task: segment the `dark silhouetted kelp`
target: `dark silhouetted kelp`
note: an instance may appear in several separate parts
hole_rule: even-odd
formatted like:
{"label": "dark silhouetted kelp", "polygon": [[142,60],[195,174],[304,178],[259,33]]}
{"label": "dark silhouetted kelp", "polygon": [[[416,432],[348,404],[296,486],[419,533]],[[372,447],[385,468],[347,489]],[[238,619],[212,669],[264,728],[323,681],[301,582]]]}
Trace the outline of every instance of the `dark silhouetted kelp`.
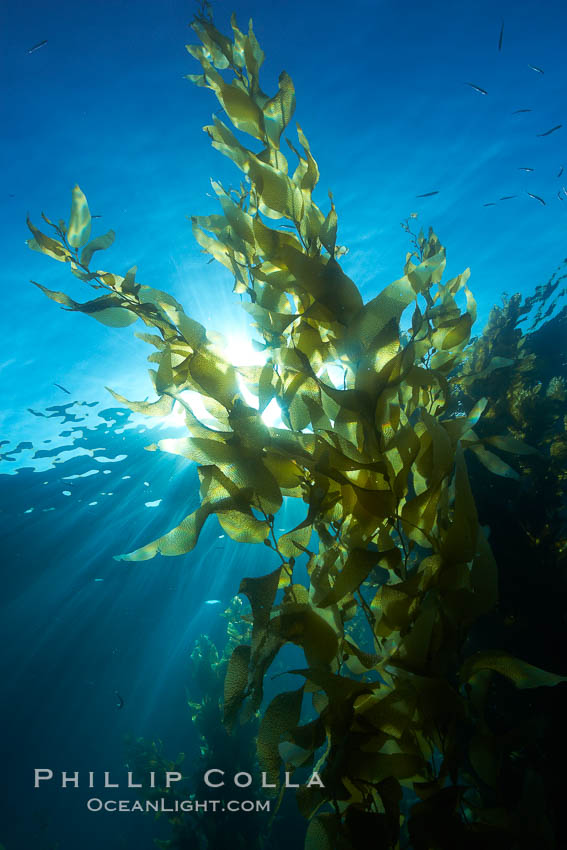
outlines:
{"label": "dark silhouetted kelp", "polygon": [[[93,255],[113,244],[113,230],[90,241],[91,220],[85,195],[75,186],[69,223],[45,220],[54,235],[43,234],[30,222],[30,247],[70,266],[74,275],[103,294],[84,304],[37,284],[50,299],[117,328],[141,320],[152,332],[139,335],[156,349],[149,357],[157,401],[130,402],[113,392],[114,398],[136,412],[163,418],[177,404],[184,409],[188,435],[149,447],[195,460],[199,467],[201,504],[176,527],[121,559],[136,561],[191,552],[208,517],[213,513],[232,540],[266,545],[266,558],[278,564],[263,577],[243,578],[239,591],[250,603],[252,629],[238,637],[225,667],[223,720],[228,734],[259,714],[256,756],[281,801],[281,773],[320,773],[325,787],[301,785],[296,799],[307,821],[307,849],[368,847],[399,848],[552,847],[551,826],[540,801],[545,783],[535,760],[524,766],[525,784],[507,788],[520,739],[494,723],[493,694],[513,685],[519,691],[555,685],[567,679],[517,657],[500,643],[483,644],[475,625],[494,615],[498,601],[498,567],[471,488],[465,454],[472,459],[476,477],[518,488],[524,471],[536,468],[549,441],[563,454],[564,436],[539,440],[522,418],[538,392],[525,377],[536,356],[528,355],[518,325],[520,305],[513,299],[493,315],[485,334],[470,344],[477,306],[468,285],[469,270],[444,283],[445,251],[434,232],[415,234],[404,224],[413,241],[400,277],[367,303],[338,262],[345,249],[337,245],[337,215],[332,197],[326,216],[312,199],[320,174],[305,134],[297,127],[298,142],[285,141],[297,161],[292,171],[280,145],[295,110],[294,84],[284,70],[273,97],[262,92],[258,75],[264,56],[251,27],[244,34],[232,18],[232,39],[222,35],[204,13],[192,25],[201,43],[187,48],[203,69],[189,80],[213,90],[239,138],[217,116],[206,130],[214,147],[232,160],[245,176],[237,191],[212,183],[223,212],[193,218],[193,232],[202,249],[230,270],[267,356],[263,366],[237,367],[228,362],[212,337],[168,293],[137,283],[135,267],[123,275],[90,268]],[[306,664],[294,670],[299,685],[263,706],[264,678],[275,657],[287,642],[302,647]],[[304,521],[278,535],[273,520],[285,497],[300,499],[307,505]],[[556,375],[545,390],[553,414],[555,401],[565,399],[565,386]],[[261,415],[275,399],[285,427],[267,427]],[[183,393],[198,392],[210,416],[200,422]],[[242,133],[254,137],[262,149],[256,154],[239,140]],[[170,847],[194,847],[190,833],[174,839]],[[245,403],[240,382],[259,400],[257,409]],[[401,332],[401,316],[412,307],[411,329]],[[193,707],[202,729],[207,698]],[[300,581],[295,562],[306,557],[306,580]],[[302,709],[311,702],[313,719],[301,724]],[[557,524],[549,551],[562,545]],[[140,744],[140,762],[156,757]],[[341,370],[339,387],[331,379],[332,366]],[[202,642],[199,653],[210,658],[213,649]],[[205,747],[218,732],[207,726]]]}

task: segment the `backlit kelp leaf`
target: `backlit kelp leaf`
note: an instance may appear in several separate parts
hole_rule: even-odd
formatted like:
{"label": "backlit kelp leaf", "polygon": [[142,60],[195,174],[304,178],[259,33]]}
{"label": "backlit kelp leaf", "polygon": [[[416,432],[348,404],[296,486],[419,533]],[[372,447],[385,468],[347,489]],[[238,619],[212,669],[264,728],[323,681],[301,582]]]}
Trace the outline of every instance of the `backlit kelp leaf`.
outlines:
{"label": "backlit kelp leaf", "polygon": [[[292,495],[290,491],[294,491],[293,495],[300,496],[302,495],[301,485],[304,483],[304,474],[299,464],[295,461],[282,457],[281,455],[268,452],[263,458],[263,462],[265,466],[273,475],[284,495]],[[290,537],[294,532],[289,532]],[[295,541],[299,542],[297,536]]]}
{"label": "backlit kelp leaf", "polygon": [[272,607],[278,588],[279,579],[281,571],[281,566],[269,574],[258,578],[246,578],[242,580],[238,592],[246,595],[249,600],[252,609],[255,630],[262,629],[268,624]]}
{"label": "backlit kelp leaf", "polygon": [[[146,560],[153,557],[159,553],[165,556],[171,556],[185,554],[191,551],[196,545],[203,526],[208,517],[213,513],[221,514],[226,511],[229,515],[235,511],[243,514],[242,528],[238,528],[236,523],[231,524],[237,528],[238,539],[245,542],[261,542],[255,533],[253,539],[248,536],[246,519],[252,515],[241,492],[237,492],[233,495],[204,500],[199,508],[183,520],[180,524],[158,539],[128,554],[116,556],[118,560],[137,561]],[[253,529],[257,527],[257,521]]]}
{"label": "backlit kelp leaf", "polygon": [[121,292],[127,295],[137,295],[142,287],[140,284],[136,284],[135,277],[137,270],[137,266],[132,266],[127,272],[123,279],[118,283],[116,288]]}
{"label": "backlit kelp leaf", "polygon": [[464,313],[458,320],[452,328],[446,333],[440,346],[444,350],[453,349],[468,341],[472,325],[472,318],[468,313]]}
{"label": "backlit kelp leaf", "polygon": [[152,416],[165,417],[171,413],[175,400],[174,398],[165,395],[160,397],[157,401],[151,402],[144,401],[140,402],[130,401],[106,386],[106,388],[111,394],[119,403],[124,405],[134,412]]}
{"label": "backlit kelp leaf", "polygon": [[355,315],[359,312],[362,305],[362,299],[358,289],[354,283],[344,272],[339,263],[331,256],[322,267],[322,271],[318,274],[321,290],[318,299],[320,303],[329,308],[337,321],[346,326],[350,323]]}
{"label": "backlit kelp leaf", "polygon": [[323,668],[330,664],[336,653],[338,645],[338,633],[332,618],[324,616],[325,612],[317,610],[307,603],[295,603],[291,601],[282,606],[280,615],[272,621],[271,625],[282,639],[299,645],[303,648],[308,665]]}
{"label": "backlit kelp leaf", "polygon": [[57,303],[59,303],[71,309],[74,307],[75,303],[69,296],[62,292],[50,290],[35,281],[30,281],[36,286],[49,298]]}
{"label": "backlit kelp leaf", "polygon": [[247,172],[249,160],[249,152],[244,146],[239,143],[234,135],[222,121],[213,115],[214,124],[204,127],[205,132],[209,135],[213,147],[231,159],[242,171]]}
{"label": "backlit kelp leaf", "polygon": [[302,194],[287,176],[269,164],[261,162],[257,157],[250,158],[249,173],[257,187],[261,200],[261,210],[270,217],[279,218],[283,216],[297,222],[302,218],[304,205]]}
{"label": "backlit kelp leaf", "polygon": [[297,123],[297,132],[299,141],[303,148],[307,164],[307,168],[300,182],[300,188],[311,193],[315,187],[319,179],[319,170],[316,162],[312,155],[309,143],[301,127]]}
{"label": "backlit kelp leaf", "polygon": [[[280,755],[279,746],[283,736],[299,724],[304,687],[303,686],[297,690],[285,692],[277,695],[266,708],[261,721],[257,739],[257,751],[258,759],[261,769],[266,772],[269,784],[279,785],[279,777],[282,760]],[[277,789],[272,791],[275,795]]]}
{"label": "backlit kelp leaf", "polygon": [[252,653],[249,668],[249,678],[248,682],[249,700],[243,716],[243,720],[251,716],[259,709],[263,699],[264,676],[284,643],[283,639],[269,627],[260,631],[257,636],[253,636],[252,647]]}
{"label": "backlit kelp leaf", "polygon": [[417,606],[415,601],[416,589],[406,582],[401,582],[397,584],[383,584],[372,603],[372,609],[380,612],[382,618],[390,630],[406,631],[411,621],[413,611]]}
{"label": "backlit kelp leaf", "polygon": [[61,262],[67,262],[71,260],[71,254],[67,248],[59,241],[45,235],[34,226],[28,216],[27,221],[28,227],[32,233],[34,238],[27,240],[27,245],[33,250],[47,255]]}
{"label": "backlit kelp leaf", "polygon": [[509,453],[521,455],[538,454],[538,450],[515,438],[506,436],[493,436],[489,437],[483,438],[483,442],[492,446],[498,449]]}
{"label": "backlit kelp leaf", "polygon": [[325,691],[331,703],[338,706],[342,703],[351,703],[362,694],[371,693],[382,685],[378,682],[361,682],[318,668],[309,668],[307,669],[295,669],[287,671],[291,674],[304,676],[310,682]]}
{"label": "backlit kelp leaf", "polygon": [[222,404],[227,410],[231,408],[235,400],[240,394],[237,373],[234,367],[222,359],[211,354],[198,352],[190,359],[189,368],[191,377],[203,392]]}
{"label": "backlit kelp leaf", "polygon": [[[183,310],[168,304],[160,301],[158,305],[163,315],[178,328],[180,334],[183,340],[195,351],[201,348],[205,344],[207,337],[205,329],[202,325],[184,313]],[[147,298],[147,292],[141,296]],[[140,287],[140,292],[146,287]]]}
{"label": "backlit kelp leaf", "polygon": [[97,272],[86,272],[79,268],[73,258],[70,262],[72,274],[80,280],[85,282],[89,282],[97,279],[99,276]]}
{"label": "backlit kelp leaf", "polygon": [[86,198],[79,186],[75,185],[72,194],[72,201],[70,217],[67,230],[67,239],[72,248],[81,248],[88,242],[91,231],[91,217]]}
{"label": "backlit kelp leaf", "polygon": [[[294,262],[301,263],[306,260],[301,250],[301,243],[292,233],[272,229],[266,226],[258,215],[253,221],[254,237],[258,248],[258,252],[270,258],[270,264],[285,271],[290,271],[294,274],[293,266]],[[281,275],[277,277],[272,273],[266,279],[275,285],[279,284],[286,290],[291,284],[291,275]],[[257,278],[261,280],[264,276],[259,268],[255,268],[254,273]]]}
{"label": "backlit kelp leaf", "polygon": [[278,313],[272,310],[266,309],[255,303],[245,304],[242,307],[252,316],[255,321],[254,323],[262,332],[270,334],[281,335],[290,324],[299,317],[295,314],[284,314]]}
{"label": "backlit kelp leaf", "polygon": [[257,519],[251,512],[246,512],[242,510],[224,510],[221,512],[217,513],[217,518],[223,530],[236,542],[251,543],[261,543],[266,537],[268,530],[268,526],[265,521]]}
{"label": "backlit kelp leaf", "polygon": [[475,554],[478,529],[477,511],[471,489],[462,449],[458,446],[456,454],[455,477],[455,499],[453,515],[453,520],[444,537],[441,548],[442,553],[449,563],[468,562]]}
{"label": "backlit kelp leaf", "polygon": [[[214,509],[210,503],[202,506],[188,516],[176,527],[166,534],[154,541],[132,552],[114,557],[118,560],[133,561],[143,561],[153,558],[156,554],[160,553],[166,556],[171,556],[185,554],[193,549],[197,542],[203,524]],[[227,499],[227,505],[231,501]]]}
{"label": "backlit kelp leaf", "polygon": [[159,367],[156,374],[155,383],[155,390],[160,395],[171,388],[173,384],[173,375],[171,350],[165,349],[159,356]]}
{"label": "backlit kelp leaf", "polygon": [[138,317],[135,313],[127,309],[119,307],[109,307],[89,314],[95,319],[105,325],[118,328],[127,327],[137,321]]}
{"label": "backlit kelp leaf", "polygon": [[100,250],[104,250],[110,247],[113,243],[115,239],[115,233],[112,229],[105,234],[97,237],[87,244],[83,249],[80,256],[80,261],[82,265],[88,266],[94,253]]}
{"label": "backlit kelp leaf", "polygon": [[319,238],[331,257],[334,257],[337,233],[337,227],[338,221],[332,194],[328,193],[331,201],[331,209],[329,212],[319,233]]}
{"label": "backlit kelp leaf", "polygon": [[[160,310],[173,309],[183,313],[183,306],[172,296],[160,290],[145,285],[141,285],[137,294],[140,304],[151,304]],[[134,271],[131,268],[130,272]]]}
{"label": "backlit kelp leaf", "polygon": [[263,105],[263,110],[264,116],[269,120],[265,122],[265,126],[272,144],[277,148],[279,147],[280,139],[282,133],[290,122],[295,110],[295,90],[292,80],[286,72],[282,71],[279,78],[279,89],[277,93]]}
{"label": "backlit kelp leaf", "polygon": [[252,97],[245,91],[233,84],[228,86],[223,84],[219,88],[218,97],[234,125],[238,129],[248,133],[258,139],[263,140],[264,136],[263,117],[262,112]]}
{"label": "backlit kelp leaf", "polygon": [[32,281],[46,296],[72,311],[81,312],[91,316],[103,324],[113,327],[126,327],[134,323],[138,317],[135,313],[121,306],[121,299],[113,295],[106,295],[88,302],[82,303],[76,302],[64,293],[50,290],[43,286]]}
{"label": "backlit kelp leaf", "polygon": [[227,67],[234,59],[233,45],[231,40],[218,31],[214,25],[204,18],[200,18],[198,26],[199,36],[203,43],[208,48],[215,66],[222,69]]}
{"label": "backlit kelp leaf", "polygon": [[391,483],[397,497],[401,498],[407,491],[409,484],[409,477],[411,466],[421,449],[420,441],[413,428],[408,424],[397,429],[394,435],[388,440],[385,455],[392,467]]}
{"label": "backlit kelp leaf", "polygon": [[408,632],[401,637],[394,652],[387,660],[387,665],[392,665],[416,674],[429,675],[435,662],[435,634],[434,629],[439,615],[431,598],[427,596],[421,602],[417,615]]}
{"label": "backlit kelp leaf", "polygon": [[469,413],[466,418],[467,419],[468,427],[473,427],[477,424],[485,409],[488,403],[488,398],[481,398],[473,407]]}
{"label": "backlit kelp leaf", "polygon": [[247,36],[239,29],[234,11],[231,15],[231,26],[234,34],[233,51],[233,57],[235,64],[242,68],[246,67],[246,60],[245,49],[247,38]]}
{"label": "backlit kelp leaf", "polygon": [[258,76],[260,68],[264,61],[265,55],[260,46],[253,31],[252,23],[252,19],[249,19],[248,33],[244,40],[244,50],[246,67],[250,80],[252,90],[256,91],[258,87]]}
{"label": "backlit kelp leaf", "polygon": [[218,261],[230,270],[231,266],[230,258],[228,253],[221,243],[216,239],[208,235],[199,227],[195,218],[192,223],[193,227],[193,234],[196,240],[201,246],[205,252],[210,254]]}
{"label": "backlit kelp leaf", "polygon": [[254,493],[254,507],[262,507],[266,513],[275,513],[281,505],[282,499],[280,489],[275,479],[263,464],[256,451],[246,449],[214,439],[205,439],[197,437],[186,439],[183,444],[183,452],[184,456],[202,465],[216,465],[235,486],[242,490],[247,489]]}
{"label": "backlit kelp leaf", "polygon": [[273,361],[268,360],[262,369],[258,384],[258,394],[259,412],[263,413],[267,406],[280,390],[281,384],[281,380],[274,367]]}
{"label": "backlit kelp leaf", "polygon": [[413,720],[418,703],[418,695],[415,689],[401,682],[394,690],[384,689],[385,694],[380,692],[371,694],[366,694],[358,698],[354,707],[358,715],[388,736],[401,739]]}
{"label": "backlit kelp leaf", "polygon": [[425,426],[426,432],[421,434],[421,427],[416,425],[416,431],[420,432],[420,451],[416,460],[416,465],[420,472],[427,480],[430,486],[438,483],[451,474],[453,466],[455,449],[445,427],[445,420],[441,424],[436,417],[430,415],[426,410],[421,410],[421,423]]}
{"label": "backlit kelp leaf", "polygon": [[438,503],[441,493],[441,486],[430,489],[427,489],[419,495],[407,501],[402,508],[401,514],[404,531],[408,538],[423,547],[431,547],[431,535],[437,516]]}
{"label": "backlit kelp leaf", "polygon": [[381,660],[381,656],[373,653],[364,652],[353,642],[345,639],[343,642],[343,652],[346,665],[350,671],[356,675],[360,675],[365,672],[378,666]]}
{"label": "backlit kelp leaf", "polygon": [[[271,436],[268,428],[263,421],[257,410],[237,402],[229,412],[229,425],[238,436],[240,445],[243,451],[251,450],[258,458],[259,451],[270,446],[271,442]],[[242,366],[238,372],[246,378],[246,370]],[[262,452],[262,463],[264,460],[264,453]],[[249,367],[255,369],[260,367]]]}
{"label": "backlit kelp leaf", "polygon": [[245,698],[248,679],[248,670],[252,648],[248,645],[239,645],[234,649],[229,661],[225,678],[224,687],[223,716],[223,723],[230,733],[235,725],[239,710]]}
{"label": "backlit kelp leaf", "polygon": [[[213,181],[212,186],[219,198],[226,219],[239,237],[243,240],[251,245],[255,243],[253,228],[253,221],[252,216],[245,212],[242,208],[238,206],[230,196],[219,184]],[[198,217],[195,221],[199,222],[202,220]]]}
{"label": "backlit kelp leaf", "polygon": [[482,651],[476,653],[468,658],[461,668],[460,677],[463,682],[469,681],[474,675],[484,670],[491,670],[508,678],[520,689],[548,686],[554,686],[563,682],[567,682],[567,676],[562,676],[543,670],[502,651]]}
{"label": "backlit kelp leaf", "polygon": [[378,552],[355,550],[349,553],[347,560],[334,582],[332,589],[321,598],[317,603],[319,607],[324,608],[332,604],[336,604],[348,594],[354,592],[367,577],[372,569],[378,563]]}
{"label": "backlit kelp leaf", "polygon": [[287,558],[293,557],[298,558],[308,546],[312,535],[312,525],[302,525],[282,535],[278,539],[278,547],[283,556]]}
{"label": "backlit kelp leaf", "polygon": [[414,299],[416,294],[407,277],[403,277],[387,287],[377,296],[363,307],[350,324],[344,342],[345,349],[351,359],[356,360],[364,350],[366,350],[378,334],[392,319],[399,320],[404,310]]}
{"label": "backlit kelp leaf", "polygon": [[495,454],[489,451],[479,444],[474,444],[469,447],[475,454],[482,464],[493,473],[503,477],[519,480],[519,473],[511,467]]}

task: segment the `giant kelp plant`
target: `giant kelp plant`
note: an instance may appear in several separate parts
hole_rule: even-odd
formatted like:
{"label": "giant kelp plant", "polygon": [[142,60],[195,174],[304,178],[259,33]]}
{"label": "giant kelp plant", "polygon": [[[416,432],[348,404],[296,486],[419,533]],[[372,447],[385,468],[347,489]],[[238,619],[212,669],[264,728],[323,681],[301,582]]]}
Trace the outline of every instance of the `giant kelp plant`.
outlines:
{"label": "giant kelp plant", "polygon": [[[216,117],[206,130],[214,147],[231,159],[244,175],[238,191],[213,183],[222,210],[216,215],[193,218],[193,233],[204,250],[234,273],[236,292],[262,340],[263,366],[234,367],[216,342],[168,293],[137,283],[134,268],[123,276],[91,267],[95,252],[111,246],[113,231],[90,241],[91,220],[84,194],[75,186],[69,223],[44,220],[54,233],[50,237],[31,225],[30,247],[69,265],[74,276],[102,294],[84,304],[40,286],[47,296],[71,311],[81,311],[106,324],[122,327],[141,319],[150,331],[139,335],[153,347],[155,402],[132,402],[113,394],[133,411],[165,417],[176,404],[184,409],[187,436],[150,447],[184,456],[199,465],[201,505],[178,526],[124,558],[131,561],[187,553],[196,545],[202,526],[212,513],[232,540],[266,545],[266,560],[278,563],[261,578],[243,578],[239,591],[250,601],[253,624],[250,640],[234,646],[224,682],[224,724],[229,731],[258,711],[257,761],[271,782],[279,783],[284,769],[296,777],[319,772],[325,787],[302,785],[296,797],[307,823],[306,848],[365,848],[371,835],[377,848],[553,847],[552,829],[544,805],[532,807],[541,787],[535,767],[515,797],[503,789],[502,765],[518,743],[495,733],[489,717],[494,682],[503,678],[523,690],[564,681],[504,650],[475,645],[473,625],[496,608],[498,592],[498,567],[477,511],[467,471],[466,454],[510,481],[519,475],[499,454],[528,457],[538,454],[504,421],[502,431],[482,430],[483,411],[496,409],[478,386],[508,374],[518,355],[496,351],[491,336],[469,344],[477,309],[465,272],[444,283],[445,251],[434,232],[416,234],[400,278],[367,303],[338,263],[345,249],[337,245],[337,216],[332,197],[325,215],[312,198],[320,174],[306,137],[298,125],[296,142],[281,146],[296,107],[293,83],[284,71],[273,97],[262,92],[258,75],[264,56],[251,28],[244,34],[232,18],[232,38],[221,34],[205,11],[191,25],[201,42],[187,48],[203,69],[188,79],[214,91],[233,129]],[[280,693],[263,708],[263,678],[286,642],[302,647],[305,657],[297,689]],[[274,520],[285,496],[305,502],[305,519],[277,536]],[[274,399],[281,411],[282,427],[268,427],[261,415]],[[186,391],[198,392],[209,415],[201,422],[187,400]],[[401,331],[401,315],[412,310],[410,329]]]}

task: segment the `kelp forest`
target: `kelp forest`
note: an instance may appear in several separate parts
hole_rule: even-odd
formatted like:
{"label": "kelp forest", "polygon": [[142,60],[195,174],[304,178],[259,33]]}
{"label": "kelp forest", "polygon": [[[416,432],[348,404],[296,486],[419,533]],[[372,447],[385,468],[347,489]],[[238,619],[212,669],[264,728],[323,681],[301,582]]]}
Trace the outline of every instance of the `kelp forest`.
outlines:
{"label": "kelp forest", "polygon": [[[271,812],[255,818],[173,814],[169,838],[158,844],[169,849],[291,846],[281,828],[292,811],[303,818],[306,850],[361,850],[365,848],[545,850],[561,846],[563,766],[560,750],[567,707],[562,645],[565,628],[567,385],[561,354],[567,331],[567,311],[556,307],[567,272],[566,259],[531,297],[507,296],[492,310],[486,329],[472,336],[477,310],[467,271],[444,281],[445,248],[434,231],[421,232],[414,213],[403,224],[409,248],[398,277],[367,303],[342,268],[334,197],[322,210],[313,199],[320,172],[304,131],[292,123],[295,107],[294,83],[284,70],[273,96],[260,88],[263,54],[252,29],[240,30],[233,15],[230,36],[220,33],[205,6],[191,26],[199,42],[186,48],[202,69],[187,79],[212,90],[222,110],[205,129],[211,142],[242,174],[238,190],[212,182],[220,207],[215,215],[192,217],[193,235],[203,250],[233,274],[235,299],[248,314],[264,359],[260,366],[234,366],[211,334],[168,293],[138,282],[136,267],[121,274],[100,269],[102,253],[115,241],[113,231],[91,238],[91,218],[84,192],[74,187],[69,222],[43,217],[45,234],[30,222],[30,247],[64,264],[96,297],[83,303],[35,284],[64,310],[85,312],[101,323],[122,329],[141,319],[156,401],[131,401],[113,392],[115,399],[136,413],[165,418],[175,406],[184,412],[186,435],[147,447],[180,455],[198,465],[201,504],[176,527],[120,559],[135,561],[186,554],[198,545],[200,530],[213,513],[231,540],[264,547],[265,575],[243,577],[226,612],[227,644],[219,648],[204,634],[193,651],[187,734],[199,735],[201,756],[194,776],[222,762],[265,776]],[[303,663],[292,669],[294,687],[263,698],[273,663],[286,643],[302,650]],[[184,765],[154,742],[130,740],[128,757],[137,772]],[[280,533],[275,519],[285,499],[302,501],[304,520]],[[269,427],[261,415],[274,400],[281,412],[281,427]],[[201,422],[186,397],[197,392],[208,414]],[[182,791],[156,788],[143,793],[173,798]],[[199,796],[198,780],[188,775],[186,792]]]}

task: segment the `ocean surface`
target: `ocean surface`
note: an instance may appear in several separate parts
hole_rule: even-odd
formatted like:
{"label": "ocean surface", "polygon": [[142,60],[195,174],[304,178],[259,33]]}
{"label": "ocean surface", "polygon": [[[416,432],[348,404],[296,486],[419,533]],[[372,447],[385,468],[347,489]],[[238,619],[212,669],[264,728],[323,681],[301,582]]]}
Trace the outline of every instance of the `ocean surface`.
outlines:
{"label": "ocean surface", "polygon": [[[117,237],[104,262],[119,274],[136,264],[138,281],[173,293],[191,316],[224,336],[234,362],[249,363],[252,334],[227,270],[208,263],[192,236],[189,216],[217,211],[210,180],[237,185],[239,177],[229,161],[213,150],[202,129],[217,106],[213,94],[182,79],[199,69],[183,45],[196,39],[188,26],[197,7],[179,0],[135,3],[129,0],[4,4],[0,36],[3,74],[0,213],[3,232],[1,338],[0,520],[2,547],[1,679],[2,683],[0,841],[6,850],[148,850],[169,835],[167,821],[143,814],[93,814],[86,810],[88,771],[126,781],[126,736],[162,741],[167,759],[185,752],[185,764],[195,764],[200,746],[186,701],[201,699],[189,660],[196,640],[204,632],[221,649],[226,638],[225,610],[244,576],[262,575],[278,565],[266,547],[233,543],[212,516],[193,553],[135,563],[114,560],[169,530],[198,505],[197,467],[183,458],[144,450],[148,445],[179,433],[178,422],[148,420],[117,405],[105,386],[133,400],[152,395],[146,371],[147,347],[129,329],[108,328],[76,312],[72,317],[44,297],[30,280],[80,299],[81,286],[62,265],[27,249],[26,214],[39,226],[41,212],[54,219],[68,216],[71,189],[77,182],[88,197],[95,235],[114,228]],[[214,3],[215,24],[227,33],[232,10],[243,28],[250,16],[265,56],[263,88],[272,92],[284,67],[296,85],[298,121],[308,138],[321,172],[317,200],[326,210],[331,189],[339,218],[339,243],[350,248],[341,265],[368,300],[401,275],[409,238],[399,224],[415,212],[422,227],[432,226],[447,249],[449,277],[470,266],[470,286],[478,302],[478,334],[503,293],[528,295],[547,281],[566,255],[567,215],[567,7],[562,2],[360,2]],[[286,847],[302,847],[304,823],[290,803],[285,805]],[[298,506],[286,505],[275,521],[282,530],[298,520]],[[61,771],[80,772],[80,788],[60,788]],[[33,789],[35,768],[53,770],[55,780]],[[274,675],[294,662],[292,650],[275,665]],[[238,768],[258,775],[249,763]]]}

